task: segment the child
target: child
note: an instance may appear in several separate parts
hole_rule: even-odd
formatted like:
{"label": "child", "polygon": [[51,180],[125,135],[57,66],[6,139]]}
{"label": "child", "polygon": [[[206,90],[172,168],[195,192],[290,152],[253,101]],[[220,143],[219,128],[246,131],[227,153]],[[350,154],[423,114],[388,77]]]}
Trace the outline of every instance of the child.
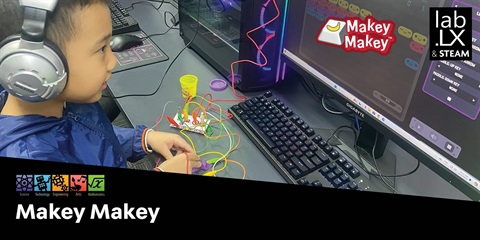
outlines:
{"label": "child", "polygon": [[[106,84],[117,61],[109,46],[112,30],[110,12],[105,0],[58,0],[53,12],[48,12],[45,24],[45,38],[57,45],[65,57],[68,77],[66,85],[59,95],[42,101],[30,101],[3,90],[0,94],[0,156],[116,167],[126,167],[126,161],[137,161],[153,151],[160,153],[166,160],[158,166],[161,171],[181,173],[191,173],[193,169],[201,166],[199,158],[188,143],[180,135],[149,130],[143,124],[132,129],[113,126],[98,103]],[[24,13],[17,0],[0,0],[0,39],[4,41],[0,45],[0,65],[0,81],[5,89],[8,73],[2,70],[7,55],[3,48],[10,40],[5,40],[9,35],[19,34],[22,30],[22,21],[25,29]],[[34,2],[50,3],[57,0],[43,0]],[[178,152],[173,156],[170,150]]]}

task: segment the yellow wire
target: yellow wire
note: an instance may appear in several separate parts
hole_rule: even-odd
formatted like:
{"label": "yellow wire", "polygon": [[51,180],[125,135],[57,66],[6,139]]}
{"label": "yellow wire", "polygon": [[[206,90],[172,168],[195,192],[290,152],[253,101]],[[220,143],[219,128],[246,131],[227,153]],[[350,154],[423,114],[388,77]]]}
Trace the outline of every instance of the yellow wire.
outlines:
{"label": "yellow wire", "polygon": [[[206,116],[206,110],[203,106],[196,102],[189,102],[185,105],[191,104],[195,104],[199,106],[200,109],[201,107],[201,110],[204,110],[202,111],[204,116]],[[202,124],[205,124],[201,122],[199,122]],[[202,126],[204,125],[199,125]]]}
{"label": "yellow wire", "polygon": [[[244,174],[242,179],[245,179],[246,174],[246,170],[244,166],[240,163],[236,161],[232,160],[228,160],[226,157],[231,151],[234,145],[232,145],[229,149],[226,154],[217,151],[213,151],[200,154],[199,157],[201,157],[210,154],[217,154],[221,156],[218,160],[216,160],[214,164],[219,163],[217,162],[224,159],[225,164],[221,168],[217,170],[213,169],[210,171],[204,174],[204,176],[212,176],[221,171],[225,169],[229,161],[237,164],[243,168]],[[227,132],[227,136],[234,142],[233,134],[226,126],[223,122],[222,117],[221,119],[222,114],[222,110],[221,106],[208,100],[201,96],[194,96],[200,98],[211,104],[217,106],[219,110],[219,118],[218,122],[225,128]],[[206,109],[202,105],[197,102],[191,101],[194,98],[190,98],[188,102],[185,103],[184,109],[188,109],[188,104],[194,104],[198,106],[202,111],[205,118],[207,118]],[[187,129],[183,129],[179,132],[187,138],[195,152],[196,150],[192,139],[188,135],[183,132],[191,128]],[[206,138],[213,139],[217,139],[221,137],[223,129],[221,126],[219,135],[214,137],[211,136],[207,136],[205,132],[203,134]],[[207,121],[203,122],[201,121],[199,126],[204,126]]]}
{"label": "yellow wire", "polygon": [[[209,154],[217,154],[221,156],[216,162],[215,160],[215,163],[221,160],[222,159],[224,159],[226,162],[226,154],[224,154],[220,152],[217,152],[213,151],[215,152],[207,152],[200,155],[199,156],[199,157]],[[224,167],[223,167],[220,169],[216,171],[221,171],[221,170],[225,169],[225,168],[227,164],[225,163]]]}
{"label": "yellow wire", "polygon": [[[196,95],[198,96],[195,97],[202,98],[200,99],[204,100],[210,104],[211,104],[218,107],[219,111],[219,121],[218,121],[221,125],[222,121],[222,111],[223,113],[221,106],[208,100],[201,96]],[[223,128],[220,128],[220,130],[219,135],[215,137],[216,136],[207,136],[205,133],[204,136],[210,139],[215,140],[219,138],[222,134],[223,132]],[[206,118],[206,112],[205,108],[198,103],[197,102],[193,102],[191,103],[196,103],[203,111]]]}
{"label": "yellow wire", "polygon": [[187,138],[191,145],[195,153],[196,153],[195,145],[194,144],[192,140],[189,136],[184,133],[184,129],[183,128],[180,132],[183,136]]}

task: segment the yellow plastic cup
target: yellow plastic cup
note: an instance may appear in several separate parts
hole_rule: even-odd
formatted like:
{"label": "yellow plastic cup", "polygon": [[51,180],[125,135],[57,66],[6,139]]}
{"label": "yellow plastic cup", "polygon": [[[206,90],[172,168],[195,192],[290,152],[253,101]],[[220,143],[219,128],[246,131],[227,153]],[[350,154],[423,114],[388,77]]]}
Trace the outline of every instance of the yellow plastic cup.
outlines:
{"label": "yellow plastic cup", "polygon": [[180,76],[180,81],[182,92],[183,99],[184,98],[195,97],[196,95],[198,79],[198,77],[194,75],[188,74],[181,77]]}

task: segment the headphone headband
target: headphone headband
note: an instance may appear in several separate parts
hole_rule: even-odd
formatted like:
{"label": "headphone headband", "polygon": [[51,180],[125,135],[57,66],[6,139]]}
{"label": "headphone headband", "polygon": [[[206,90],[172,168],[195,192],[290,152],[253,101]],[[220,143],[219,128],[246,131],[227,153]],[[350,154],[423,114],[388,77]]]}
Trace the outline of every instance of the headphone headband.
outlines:
{"label": "headphone headband", "polygon": [[21,7],[27,7],[44,10],[47,11],[52,12],[55,8],[57,4],[58,0],[19,0],[19,3]]}
{"label": "headphone headband", "polygon": [[21,7],[24,9],[24,21],[22,27],[22,34],[21,39],[34,42],[42,42],[44,39],[44,32],[46,20],[48,12],[52,12],[56,6],[58,0],[20,0],[19,2]]}

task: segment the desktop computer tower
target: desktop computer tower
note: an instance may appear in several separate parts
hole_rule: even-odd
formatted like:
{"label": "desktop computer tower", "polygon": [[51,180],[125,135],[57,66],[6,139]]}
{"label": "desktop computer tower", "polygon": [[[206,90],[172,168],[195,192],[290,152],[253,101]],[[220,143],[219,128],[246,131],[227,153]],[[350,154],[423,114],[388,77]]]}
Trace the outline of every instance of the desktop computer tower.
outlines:
{"label": "desktop computer tower", "polygon": [[284,13],[286,0],[178,0],[179,8],[179,21],[180,34],[185,43],[218,71],[231,83],[232,65],[235,76],[234,87],[242,91],[260,90],[273,86],[281,77],[280,60]]}

